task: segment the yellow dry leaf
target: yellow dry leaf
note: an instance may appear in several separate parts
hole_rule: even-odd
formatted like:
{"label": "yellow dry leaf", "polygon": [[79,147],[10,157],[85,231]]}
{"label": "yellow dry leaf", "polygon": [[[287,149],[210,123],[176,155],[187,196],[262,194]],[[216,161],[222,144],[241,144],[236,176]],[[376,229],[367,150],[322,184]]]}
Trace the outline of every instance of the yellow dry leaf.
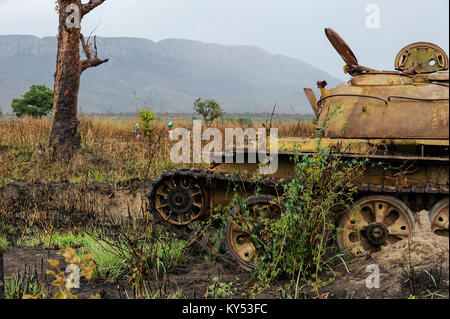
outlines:
{"label": "yellow dry leaf", "polygon": [[59,266],[60,264],[58,260],[48,259],[48,262],[50,266],[54,268],[59,270]]}
{"label": "yellow dry leaf", "polygon": [[53,271],[51,270],[47,270],[46,273],[47,275],[51,275],[55,277],[58,275]]}
{"label": "yellow dry leaf", "polygon": [[56,287],[63,287],[65,283],[65,277],[60,275],[59,275],[55,278],[57,279],[53,281],[52,285]]}
{"label": "yellow dry leaf", "polygon": [[75,264],[77,265],[81,264],[82,260],[80,257],[76,256],[74,256],[71,261],[71,264]]}
{"label": "yellow dry leaf", "polygon": [[90,254],[85,255],[83,259],[87,262],[93,260],[94,256],[92,253],[88,253]]}
{"label": "yellow dry leaf", "polygon": [[73,254],[74,256],[75,251],[74,249],[70,247],[66,247],[63,253],[62,254],[63,257],[65,257],[66,263],[70,264],[70,262],[72,258]]}

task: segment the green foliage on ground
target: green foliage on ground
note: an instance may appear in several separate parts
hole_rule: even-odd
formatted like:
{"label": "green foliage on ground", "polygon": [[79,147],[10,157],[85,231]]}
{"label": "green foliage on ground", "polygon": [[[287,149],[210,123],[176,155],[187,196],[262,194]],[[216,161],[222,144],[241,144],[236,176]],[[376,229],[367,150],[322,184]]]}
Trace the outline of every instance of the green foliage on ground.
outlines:
{"label": "green foliage on ground", "polygon": [[[294,292],[292,298],[298,298],[301,290],[300,282],[316,291],[330,282],[322,282],[322,275],[326,273],[332,276],[326,276],[331,280],[338,275],[333,269],[334,260],[340,260],[340,254],[336,246],[336,235],[338,231],[335,221],[336,214],[344,211],[352,205],[352,199],[356,191],[352,185],[363,172],[367,160],[343,160],[339,153],[319,145],[323,130],[318,131],[318,152],[313,154],[304,154],[299,146],[293,158],[296,174],[268,204],[279,207],[278,216],[261,216],[247,209],[246,201],[249,197],[244,198],[236,193],[231,203],[225,209],[225,214],[218,214],[211,217],[221,220],[223,225],[232,222],[239,225],[255,246],[256,268],[253,273],[260,283],[259,288],[267,289],[273,281],[281,275],[287,275],[291,280],[286,291]],[[265,195],[257,185],[263,185],[265,181],[261,179],[255,181],[256,190],[253,196]],[[330,118],[341,110],[338,106],[335,112],[330,114]],[[328,125],[329,119],[323,123],[324,128]],[[263,196],[269,200],[273,197]]]}
{"label": "green foliage on ground", "polygon": [[36,271],[37,270],[33,271],[29,268],[26,269],[18,272],[6,278],[5,277],[4,286],[5,299],[9,299],[18,300],[23,299],[24,296],[29,294],[32,295],[37,295],[42,292],[45,296],[45,292],[42,288],[41,281]]}
{"label": "green foliage on ground", "polygon": [[37,247],[42,245],[47,248],[56,248],[61,249],[67,247],[74,247],[74,248],[86,246],[89,241],[89,237],[81,233],[71,232],[61,232],[57,231],[52,233],[46,233],[40,236],[36,235],[27,235],[22,237],[17,241],[16,245],[23,247]]}

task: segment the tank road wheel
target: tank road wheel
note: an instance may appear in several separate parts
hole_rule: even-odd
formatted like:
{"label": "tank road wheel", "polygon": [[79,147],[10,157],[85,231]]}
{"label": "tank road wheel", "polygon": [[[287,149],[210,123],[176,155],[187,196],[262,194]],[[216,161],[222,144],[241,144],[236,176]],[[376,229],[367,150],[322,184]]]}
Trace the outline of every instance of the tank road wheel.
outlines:
{"label": "tank road wheel", "polygon": [[438,235],[443,236],[449,237],[449,198],[445,198],[433,206],[429,213],[429,217],[431,224],[431,228],[432,232]]}
{"label": "tank road wheel", "polygon": [[364,256],[373,251],[377,251],[400,240],[406,239],[413,236],[414,232],[413,225],[413,221],[410,210],[405,203],[395,197],[379,195],[364,197],[357,201],[352,208],[345,213],[341,218],[339,224],[338,243],[340,250],[345,252],[350,257],[357,257]]}
{"label": "tank road wheel", "polygon": [[257,232],[261,236],[261,232],[257,230],[262,228],[265,220],[276,218],[281,215],[282,208],[276,201],[274,196],[268,195],[262,195],[248,198],[245,205],[249,215],[248,219],[243,217],[237,207],[233,208],[232,213],[234,217],[233,220],[228,222],[225,228],[225,233],[227,248],[232,257],[237,261],[241,268],[248,271],[252,271],[256,266],[255,264],[257,255],[256,248],[250,237],[252,233]]}
{"label": "tank road wheel", "polygon": [[164,221],[177,226],[186,225],[198,219],[206,211],[207,205],[207,196],[205,191],[199,183],[199,181],[189,176],[178,175],[171,177],[165,178],[156,185],[156,190],[154,194],[154,209]]}

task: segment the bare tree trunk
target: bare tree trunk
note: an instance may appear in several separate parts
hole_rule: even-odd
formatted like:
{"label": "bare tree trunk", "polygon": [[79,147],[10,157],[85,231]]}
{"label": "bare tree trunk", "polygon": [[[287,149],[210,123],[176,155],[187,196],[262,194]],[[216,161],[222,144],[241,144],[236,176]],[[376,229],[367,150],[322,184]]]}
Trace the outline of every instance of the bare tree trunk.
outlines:
{"label": "bare tree trunk", "polygon": [[0,300],[3,299],[5,299],[5,290],[4,273],[4,263],[3,256],[3,252],[0,248]]}
{"label": "bare tree trunk", "polygon": [[[96,44],[94,39],[95,56],[92,56],[91,48],[89,43],[85,43],[84,38],[81,33],[80,23],[84,15],[103,3],[106,0],[92,0],[85,4],[81,4],[81,0],[58,0],[59,25],[58,38],[58,49],[54,88],[54,102],[51,129],[49,143],[49,150],[54,157],[63,157],[68,158],[74,151],[80,147],[81,138],[78,129],[79,122],[77,116],[77,111],[78,95],[80,84],[80,77],[83,71],[88,68],[97,66],[109,60],[98,60]],[[80,62],[80,40],[87,59]]]}

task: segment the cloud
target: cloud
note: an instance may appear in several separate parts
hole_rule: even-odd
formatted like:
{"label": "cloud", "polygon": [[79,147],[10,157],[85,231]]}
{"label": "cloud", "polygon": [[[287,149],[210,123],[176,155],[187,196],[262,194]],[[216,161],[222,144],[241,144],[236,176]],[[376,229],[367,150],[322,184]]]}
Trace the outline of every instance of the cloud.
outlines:
{"label": "cloud", "polygon": [[[448,0],[428,0],[425,7],[422,0],[363,0],[359,1],[347,0],[296,1],[292,0],[109,0],[85,17],[82,26],[85,34],[95,29],[95,33],[102,36],[140,37],[157,41],[168,38],[183,38],[231,45],[235,44],[258,46],[272,53],[292,56],[314,65],[342,78],[342,61],[329,44],[322,30],[329,25],[338,31],[351,46],[361,63],[373,68],[392,69],[395,55],[404,45],[418,41],[435,42],[447,51],[449,46],[449,4]],[[30,34],[40,36],[56,35],[58,22],[54,7],[54,0],[0,0],[0,34]],[[376,2],[380,7],[381,29],[368,29],[365,25],[367,14],[365,10],[367,5]],[[434,11],[432,15],[423,14],[425,8],[442,8]]]}

